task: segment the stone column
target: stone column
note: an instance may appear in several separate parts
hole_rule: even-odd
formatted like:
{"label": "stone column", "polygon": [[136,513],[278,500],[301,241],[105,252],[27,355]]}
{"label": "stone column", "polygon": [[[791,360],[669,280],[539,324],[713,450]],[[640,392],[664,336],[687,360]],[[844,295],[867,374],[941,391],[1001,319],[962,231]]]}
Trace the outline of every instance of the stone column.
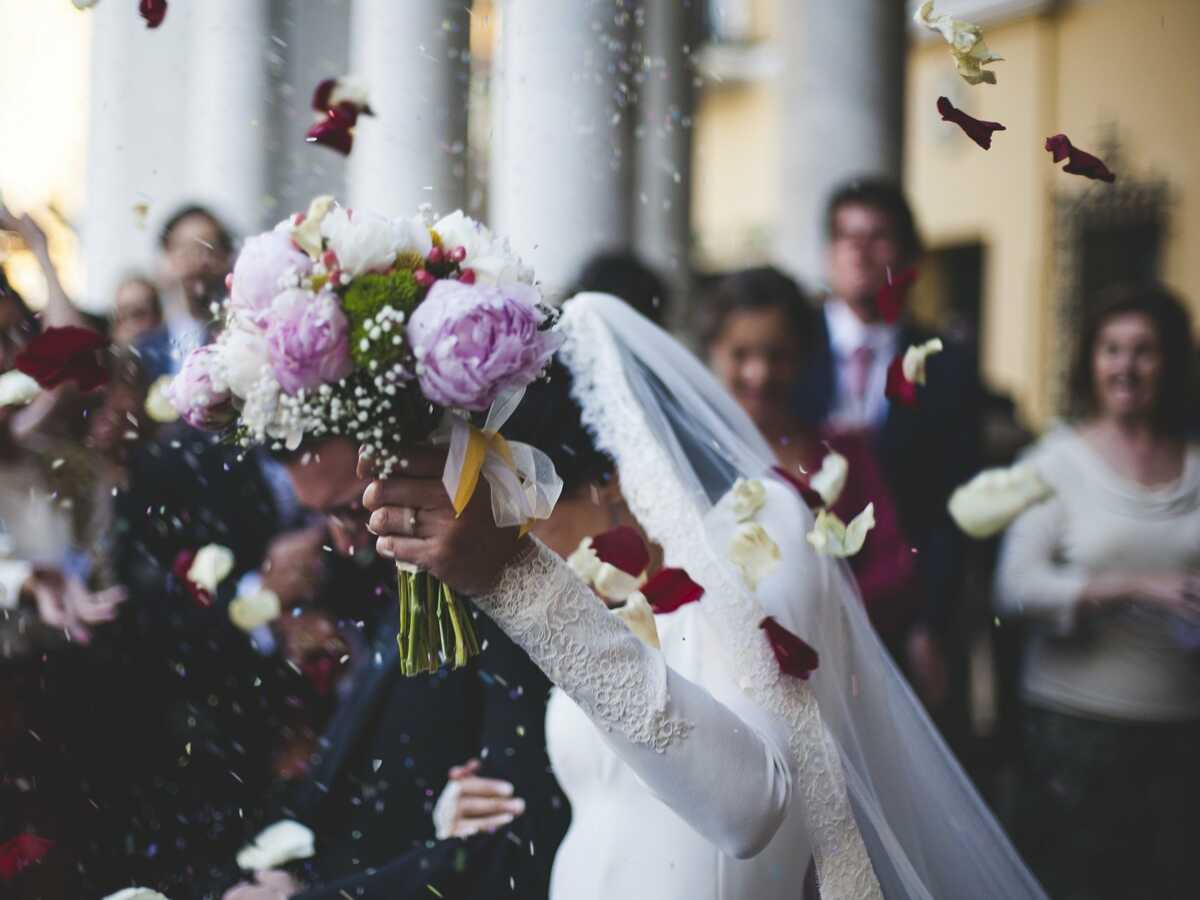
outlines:
{"label": "stone column", "polygon": [[[267,171],[272,118],[269,108],[269,55],[274,47],[271,38],[270,3],[239,0],[208,0],[193,4],[191,31],[191,72],[192,104],[187,152],[190,157],[191,195],[226,218],[236,233],[243,235],[257,232],[281,216],[269,194]],[[177,13],[176,4],[172,4],[171,14]]]}
{"label": "stone column", "polygon": [[901,174],[902,121],[907,19],[905,3],[874,0],[778,0],[777,13],[784,71],[779,84],[782,147],[776,256],[781,265],[814,284],[823,280],[824,204],[832,188],[854,175],[884,175],[898,180]]}
{"label": "stone column", "polygon": [[354,0],[351,21],[350,61],[352,74],[365,85],[375,117],[360,117],[349,165],[349,201],[354,205],[392,215],[409,215],[423,203],[431,203],[436,211],[447,213],[465,205],[467,97],[469,82],[469,4],[458,0],[422,0],[418,4],[391,0]]}
{"label": "stone column", "polygon": [[636,179],[633,201],[634,247],[639,256],[668,281],[678,314],[681,310],[690,280],[691,186],[691,165],[695,84],[696,75],[691,56],[695,48],[694,6],[677,1],[646,4],[640,33],[641,67],[637,124],[634,133]]}
{"label": "stone column", "polygon": [[629,5],[613,0],[573,0],[559,3],[542,0],[503,0],[497,5],[501,16],[494,79],[492,115],[494,123],[489,180],[491,225],[512,239],[515,249],[533,266],[548,295],[561,295],[589,256],[600,250],[628,248],[631,239],[630,84],[627,44],[630,25]]}

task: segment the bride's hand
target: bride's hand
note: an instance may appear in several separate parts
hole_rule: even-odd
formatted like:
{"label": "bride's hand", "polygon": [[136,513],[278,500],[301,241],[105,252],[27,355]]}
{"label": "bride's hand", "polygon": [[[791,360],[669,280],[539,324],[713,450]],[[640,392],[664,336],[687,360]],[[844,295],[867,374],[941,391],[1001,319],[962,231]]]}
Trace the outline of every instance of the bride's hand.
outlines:
{"label": "bride's hand", "polygon": [[[495,585],[501,573],[522,545],[516,528],[497,528],[493,517],[488,483],[481,477],[473,497],[461,516],[456,517],[442,480],[447,451],[441,447],[418,446],[404,450],[402,474],[371,482],[364,491],[363,506],[372,512],[368,528],[377,536],[377,551],[383,556],[415,565],[461,593],[469,595],[485,593]],[[359,457],[359,476],[371,477],[371,460]]]}
{"label": "bride's hand", "polygon": [[472,759],[463,765],[449,769],[449,780],[438,799],[432,814],[437,838],[468,837],[480,832],[489,832],[508,824],[525,811],[525,800],[513,796],[514,789],[512,784],[503,780],[483,778],[476,775],[481,765],[479,759]]}

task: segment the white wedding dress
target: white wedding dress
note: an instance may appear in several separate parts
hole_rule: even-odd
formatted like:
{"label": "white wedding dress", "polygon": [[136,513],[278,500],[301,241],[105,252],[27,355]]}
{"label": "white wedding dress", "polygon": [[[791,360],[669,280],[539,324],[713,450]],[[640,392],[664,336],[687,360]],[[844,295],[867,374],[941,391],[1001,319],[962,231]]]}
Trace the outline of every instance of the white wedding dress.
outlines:
{"label": "white wedding dress", "polygon": [[[683,567],[706,591],[700,601],[656,619],[662,650],[643,644],[579,579],[565,562],[536,540],[506,569],[494,591],[476,601],[557,685],[546,716],[550,757],[572,806],[572,825],[553,865],[553,900],[799,899],[811,859],[823,900],[958,900],[1042,900],[1044,895],[954,761],[871,630],[845,566],[815,553],[804,539],[813,517],[792,488],[770,477],[771,450],[706,370],[674,340],[612,297],[583,294],[564,305],[562,357],[573,374],[573,393],[599,446],[615,459],[625,500],[649,536],[663,548],[666,565]],[[752,586],[730,557],[730,542],[739,525],[729,490],[738,477],[762,480],[766,502],[754,518],[780,550],[777,563]],[[782,673],[760,625],[766,615],[817,648],[821,665],[807,680]]]}

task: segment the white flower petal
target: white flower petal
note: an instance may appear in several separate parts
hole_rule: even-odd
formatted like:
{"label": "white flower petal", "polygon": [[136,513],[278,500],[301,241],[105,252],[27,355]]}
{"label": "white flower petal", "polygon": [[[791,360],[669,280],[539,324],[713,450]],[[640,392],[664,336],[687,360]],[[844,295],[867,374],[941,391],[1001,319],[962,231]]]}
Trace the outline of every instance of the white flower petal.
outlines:
{"label": "white flower petal", "polygon": [[820,469],[809,478],[809,486],[820,495],[825,506],[832,507],[840,496],[844,488],[848,475],[848,461],[842,454],[831,451],[824,456]]}
{"label": "white flower petal", "polygon": [[0,406],[15,406],[26,405],[34,399],[41,389],[36,380],[22,372],[14,369],[0,375]]}
{"label": "white flower petal", "polygon": [[766,497],[766,492],[762,482],[756,479],[737,478],[731,490],[732,498],[732,509],[736,521],[745,522],[754,518],[765,503]]}
{"label": "white flower petal", "polygon": [[585,537],[577,548],[567,559],[567,563],[586,585],[591,586],[601,565],[601,561],[592,547],[592,541],[591,537]]}
{"label": "white flower petal", "polygon": [[129,887],[106,896],[103,900],[169,900],[163,894],[148,888],[140,887]]}
{"label": "white flower petal", "polygon": [[250,845],[243,848],[237,855],[237,863],[242,870],[257,871],[276,868],[294,860],[310,858],[315,854],[315,840],[313,832],[305,826],[292,820],[285,820],[276,823],[263,830]]}
{"label": "white flower petal", "polygon": [[1032,465],[1021,463],[1008,468],[998,468],[983,471],[953,492],[948,503],[950,515],[964,532],[973,537],[983,539],[999,533],[1027,508],[1051,495],[1053,490],[1041,479]]}
{"label": "white flower petal", "polygon": [[150,386],[144,406],[146,412],[152,421],[160,423],[170,423],[179,420],[179,412],[170,398],[169,389],[174,376],[166,375],[160,377]]}
{"label": "white flower petal", "polygon": [[756,588],[760,578],[769,572],[781,558],[781,551],[760,523],[753,522],[739,524],[730,542],[729,553],[730,559],[739,569],[751,589]]}
{"label": "white flower petal", "polygon": [[661,647],[658,635],[653,611],[645,597],[639,591],[635,591],[628,596],[624,605],[610,610],[626,624],[635,635],[647,645],[657,649]]}
{"label": "white flower petal", "polygon": [[926,364],[928,357],[940,352],[944,349],[942,341],[936,337],[918,345],[913,345],[908,347],[902,360],[901,366],[904,377],[911,383],[921,385],[926,384]]}
{"label": "white flower petal", "polygon": [[995,72],[981,68],[984,64],[1004,60],[990,51],[983,40],[982,29],[971,23],[955,19],[947,14],[934,14],[934,0],[926,0],[916,11],[914,19],[917,23],[940,33],[949,45],[955,59],[957,72],[970,84],[996,83]]}
{"label": "white flower petal", "polygon": [[645,583],[646,578],[644,573],[639,576],[633,576],[611,564],[602,562],[598,568],[592,580],[592,586],[599,595],[610,600],[621,601],[628,597]]}
{"label": "white flower petal", "polygon": [[321,226],[325,217],[334,205],[334,198],[329,195],[321,195],[312,200],[302,222],[298,225],[289,227],[291,239],[314,260],[319,260],[323,249],[323,242]]}
{"label": "white flower petal", "polygon": [[228,611],[230,619],[234,625],[245,632],[249,632],[278,618],[282,611],[280,599],[273,590],[263,589],[255,593],[238,596],[230,603]]}
{"label": "white flower petal", "polygon": [[201,548],[197,553],[186,575],[190,581],[210,593],[215,591],[218,586],[233,569],[234,555],[228,548],[215,544],[210,544]]}
{"label": "white flower petal", "polygon": [[818,512],[813,528],[806,537],[809,542],[820,554],[842,558],[852,556],[860,551],[865,541],[867,533],[875,526],[873,503],[869,503],[848,525],[843,523],[837,515],[827,510],[822,510]]}
{"label": "white flower petal", "polygon": [[516,282],[533,284],[533,273],[512,250],[507,239],[497,237],[485,226],[465,215],[460,209],[435,222],[433,229],[441,240],[443,248],[448,251],[463,247],[466,253],[462,266],[474,270],[476,274],[476,283],[485,284],[506,285]]}

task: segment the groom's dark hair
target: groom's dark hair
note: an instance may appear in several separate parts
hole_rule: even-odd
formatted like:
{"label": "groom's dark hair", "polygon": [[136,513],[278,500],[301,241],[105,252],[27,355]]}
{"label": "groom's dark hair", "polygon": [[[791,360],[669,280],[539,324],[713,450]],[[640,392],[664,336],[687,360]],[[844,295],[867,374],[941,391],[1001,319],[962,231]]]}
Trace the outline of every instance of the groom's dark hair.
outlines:
{"label": "groom's dark hair", "polygon": [[580,408],[572,396],[572,375],[556,357],[549,366],[545,377],[528,386],[524,399],[501,431],[507,439],[525,442],[540,449],[549,456],[564,484],[564,495],[569,495],[590,484],[604,483],[616,469],[612,459],[596,447],[592,433],[583,422]]}

